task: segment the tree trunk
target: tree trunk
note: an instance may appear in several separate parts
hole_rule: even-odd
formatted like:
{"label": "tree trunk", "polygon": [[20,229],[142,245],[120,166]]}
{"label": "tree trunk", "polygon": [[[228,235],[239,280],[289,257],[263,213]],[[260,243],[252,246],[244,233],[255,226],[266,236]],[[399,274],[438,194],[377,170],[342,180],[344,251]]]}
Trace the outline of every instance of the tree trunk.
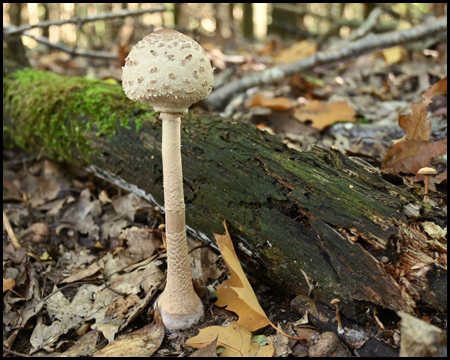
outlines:
{"label": "tree trunk", "polygon": [[[288,295],[305,294],[328,305],[333,298],[340,298],[341,313],[354,320],[365,321],[374,306],[394,310],[403,310],[413,313],[417,310],[446,309],[447,295],[446,247],[439,236],[428,235],[423,231],[429,222],[442,225],[446,218],[444,213],[421,201],[418,192],[414,194],[383,179],[383,173],[370,172],[337,151],[317,148],[310,152],[299,152],[284,145],[279,139],[248,124],[207,114],[195,115],[189,113],[182,120],[182,155],[187,227],[192,234],[203,240],[214,240],[212,233],[224,233],[222,222],[226,220],[241,261],[252,275]],[[4,141],[12,141],[30,150],[46,149],[53,158],[63,157],[102,178],[162,206],[163,199],[161,147],[161,122],[154,112],[126,99],[120,86],[78,78],[71,78],[28,70],[13,73],[3,80]],[[143,120],[138,132],[135,125]]]}

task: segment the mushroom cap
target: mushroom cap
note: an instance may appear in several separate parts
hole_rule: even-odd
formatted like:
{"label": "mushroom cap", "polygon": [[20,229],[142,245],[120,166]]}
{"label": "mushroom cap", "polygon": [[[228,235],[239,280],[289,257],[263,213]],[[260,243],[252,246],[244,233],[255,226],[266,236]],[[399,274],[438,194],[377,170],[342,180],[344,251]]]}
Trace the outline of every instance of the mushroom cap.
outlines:
{"label": "mushroom cap", "polygon": [[190,105],[207,97],[211,92],[213,85],[213,69],[203,48],[194,40],[174,30],[168,29],[163,29],[152,33],[144,38],[135,45],[125,60],[122,76],[123,88],[127,97],[135,101],[148,104],[156,110],[162,112],[186,112]]}
{"label": "mushroom cap", "polygon": [[332,300],[331,300],[330,304],[334,305],[335,304],[340,302],[340,300],[336,298]]}
{"label": "mushroom cap", "polygon": [[419,168],[418,174],[423,175],[433,175],[437,174],[437,171],[433,168],[429,167],[425,167],[420,169]]}

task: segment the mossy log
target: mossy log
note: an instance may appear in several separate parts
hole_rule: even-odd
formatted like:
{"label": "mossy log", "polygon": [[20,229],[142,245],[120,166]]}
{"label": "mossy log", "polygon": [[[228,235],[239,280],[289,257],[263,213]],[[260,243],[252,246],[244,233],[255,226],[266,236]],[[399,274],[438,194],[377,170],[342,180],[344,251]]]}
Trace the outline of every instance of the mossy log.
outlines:
{"label": "mossy log", "polygon": [[[439,237],[433,238],[422,230],[427,222],[442,225],[446,217],[440,210],[422,202],[419,192],[410,192],[383,179],[383,173],[367,170],[337,151],[315,148],[310,152],[300,152],[289,148],[277,138],[250,125],[213,115],[188,113],[182,121],[182,153],[187,222],[189,231],[198,238],[214,240],[212,233],[224,233],[222,221],[226,220],[241,261],[252,276],[265,281],[272,287],[288,295],[305,294],[326,304],[335,298],[340,298],[343,315],[358,321],[365,321],[374,307],[415,313],[418,309],[446,310],[447,296],[447,270],[439,262],[446,254],[446,246]],[[129,101],[118,84],[67,77],[28,69],[11,73],[3,80],[4,141],[17,143],[28,150],[46,150],[48,155],[57,159],[62,158],[159,205],[163,205],[161,146],[161,122],[151,109]],[[420,232],[420,241],[414,236]]]}

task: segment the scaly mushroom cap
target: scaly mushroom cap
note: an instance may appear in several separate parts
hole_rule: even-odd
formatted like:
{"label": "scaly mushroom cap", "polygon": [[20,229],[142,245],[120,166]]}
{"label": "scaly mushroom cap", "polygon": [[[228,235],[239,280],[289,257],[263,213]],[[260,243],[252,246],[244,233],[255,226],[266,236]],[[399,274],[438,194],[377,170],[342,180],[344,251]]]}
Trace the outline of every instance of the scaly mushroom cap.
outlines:
{"label": "scaly mushroom cap", "polygon": [[196,42],[190,38],[174,30],[168,29],[163,29],[152,33],[137,43],[126,58],[122,74],[123,88],[127,97],[135,101],[148,104],[160,112],[186,112],[190,105],[207,97],[211,92],[213,85],[213,70],[203,48]]}

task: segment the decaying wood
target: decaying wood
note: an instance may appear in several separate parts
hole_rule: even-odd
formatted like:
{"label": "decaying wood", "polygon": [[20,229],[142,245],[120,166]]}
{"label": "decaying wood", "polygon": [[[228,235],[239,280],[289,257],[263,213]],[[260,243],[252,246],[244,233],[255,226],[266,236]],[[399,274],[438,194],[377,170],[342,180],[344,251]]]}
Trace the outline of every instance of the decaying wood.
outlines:
{"label": "decaying wood", "polygon": [[[187,114],[182,121],[182,152],[187,221],[189,230],[199,238],[213,240],[212,233],[224,233],[222,222],[226,220],[240,258],[250,273],[282,292],[293,295],[303,294],[328,305],[332,299],[339,298],[343,315],[358,321],[365,321],[375,307],[410,312],[433,310],[446,311],[447,298],[446,241],[429,227],[445,226],[446,217],[440,210],[422,202],[420,197],[384,180],[382,174],[368,171],[337,151],[317,148],[310,152],[300,152],[290,149],[275,137],[250,125],[217,116]],[[86,129],[85,138],[99,154],[80,155],[80,150],[69,144],[59,151],[74,150],[70,162],[84,167],[94,174],[152,201],[161,206],[163,201],[161,150],[161,122],[152,112],[144,114],[148,119],[137,132],[134,123],[134,117],[143,114],[137,108],[129,113],[130,128],[121,127],[118,119],[113,137],[99,136],[96,124]],[[24,93],[22,97],[10,95],[19,88],[21,79],[13,74],[6,79],[3,96],[4,114],[4,142],[27,128],[50,126],[48,117],[42,117],[39,124],[26,122],[33,110],[33,94]],[[61,121],[68,124],[71,118],[76,118],[80,126],[98,115],[85,110],[71,111],[62,100],[53,110],[65,115]],[[125,98],[121,88],[106,84],[109,94],[117,92],[115,96],[105,99],[105,104],[134,109],[134,105]],[[27,145],[36,150],[55,146],[53,137],[41,138],[31,135]],[[49,103],[56,94],[49,93],[48,81],[54,81],[53,77],[33,85],[33,92],[45,91]],[[58,77],[62,85],[68,78]],[[74,92],[83,89],[72,85]],[[45,101],[38,107],[42,110],[46,105]]]}
{"label": "decaying wood", "polygon": [[[399,351],[393,347],[394,343],[392,330],[387,330],[383,337],[389,336],[390,344],[380,339],[383,332],[377,327],[375,330],[371,327],[360,327],[344,317],[341,317],[342,323],[342,328],[346,330],[340,335],[340,339],[360,357],[398,357]],[[291,309],[303,315],[307,313],[310,324],[323,331],[337,332],[337,325],[335,312],[323,304],[314,300],[307,296],[303,295],[299,295],[291,301]]]}

